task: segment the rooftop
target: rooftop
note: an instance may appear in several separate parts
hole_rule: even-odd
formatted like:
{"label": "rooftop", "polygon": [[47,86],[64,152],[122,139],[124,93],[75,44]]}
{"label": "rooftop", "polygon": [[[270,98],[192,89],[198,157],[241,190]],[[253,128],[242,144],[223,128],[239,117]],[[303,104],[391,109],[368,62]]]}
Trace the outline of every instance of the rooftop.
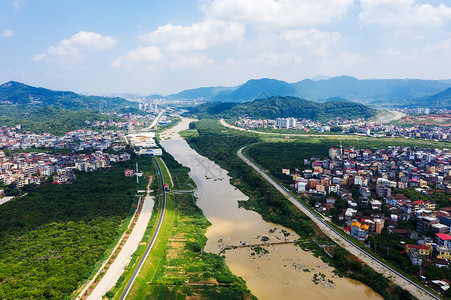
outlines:
{"label": "rooftop", "polygon": [[442,240],[451,240],[451,235],[442,233],[437,233],[436,236],[437,236]]}
{"label": "rooftop", "polygon": [[421,245],[413,244],[407,244],[407,248],[412,249],[420,249],[429,250],[429,247]]}

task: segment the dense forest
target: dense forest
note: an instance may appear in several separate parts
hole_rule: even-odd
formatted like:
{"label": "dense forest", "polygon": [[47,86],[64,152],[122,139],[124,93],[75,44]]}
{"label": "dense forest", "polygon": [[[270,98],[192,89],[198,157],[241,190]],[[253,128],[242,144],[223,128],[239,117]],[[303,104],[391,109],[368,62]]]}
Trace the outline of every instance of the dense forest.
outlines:
{"label": "dense forest", "polygon": [[423,98],[424,102],[424,103],[428,103],[428,107],[441,107],[449,109],[451,106],[451,88],[449,88],[437,94],[429,97]]}
{"label": "dense forest", "polygon": [[[117,164],[108,169],[101,169],[92,173],[78,172],[76,180],[69,184],[58,185],[49,183],[41,186],[26,186],[22,188],[26,195],[15,199],[0,206],[0,299],[68,299],[81,281],[88,278],[96,262],[105,255],[106,250],[119,234],[118,227],[121,223],[133,210],[133,204],[136,200],[136,181],[132,178],[125,178],[123,170],[134,166],[134,160]],[[145,158],[133,158],[140,159],[140,169],[150,168],[152,162],[147,162]]]}
{"label": "dense forest", "polygon": [[374,117],[377,111],[364,105],[352,102],[342,101],[335,101],[319,103],[299,98],[275,96],[270,98],[261,99],[241,104],[233,103],[208,103],[195,107],[187,115],[196,116],[202,118],[236,118],[242,116],[247,116],[251,118],[273,119],[290,117],[301,118],[324,121],[339,117],[344,119],[369,118]]}
{"label": "dense forest", "polygon": [[77,111],[61,108],[57,108],[52,106],[44,107],[25,105],[14,106],[8,105],[0,105],[0,125],[14,127],[17,125],[21,125],[21,131],[30,131],[34,133],[49,133],[57,135],[63,135],[68,132],[86,126],[85,121],[104,121],[109,119],[120,120],[117,117],[107,116],[91,111]]}

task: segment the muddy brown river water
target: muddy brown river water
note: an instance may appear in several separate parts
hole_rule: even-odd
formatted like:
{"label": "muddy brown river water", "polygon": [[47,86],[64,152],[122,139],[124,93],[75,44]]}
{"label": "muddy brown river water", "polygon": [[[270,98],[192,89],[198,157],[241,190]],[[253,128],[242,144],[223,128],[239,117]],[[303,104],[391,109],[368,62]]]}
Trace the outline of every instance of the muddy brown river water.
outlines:
{"label": "muddy brown river water", "polygon": [[[242,277],[253,294],[260,299],[383,299],[380,295],[364,284],[350,279],[337,277],[333,272],[333,268],[323,263],[321,259],[315,257],[312,253],[292,244],[280,244],[264,248],[268,253],[258,253],[250,248],[239,248],[225,251],[226,263],[234,274]],[[238,207],[238,201],[248,199],[245,195],[228,182],[230,178],[225,170],[221,169],[218,165],[194,151],[177,133],[188,128],[189,119],[184,119],[178,125],[162,134],[162,146],[178,161],[191,169],[190,174],[197,186],[198,206],[202,209],[206,217],[212,224],[206,233],[208,241],[204,250],[218,254],[225,246],[262,243],[262,239],[268,242],[278,242],[295,240],[300,237],[291,230],[275,224],[264,221],[258,213]],[[314,282],[315,275],[320,279]]]}

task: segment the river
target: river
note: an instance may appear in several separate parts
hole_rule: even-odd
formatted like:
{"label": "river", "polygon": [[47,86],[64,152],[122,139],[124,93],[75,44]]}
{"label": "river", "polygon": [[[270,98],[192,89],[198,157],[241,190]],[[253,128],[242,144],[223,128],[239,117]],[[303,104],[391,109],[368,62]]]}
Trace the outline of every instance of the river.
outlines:
{"label": "river", "polygon": [[[240,248],[225,251],[225,261],[233,273],[243,278],[251,292],[260,299],[383,299],[370,288],[360,282],[345,278],[340,278],[333,273],[334,269],[323,263],[321,259],[315,257],[312,253],[292,244],[281,244],[263,248],[269,253],[258,253],[250,248]],[[189,174],[198,187],[197,194],[198,199],[197,204],[211,224],[206,234],[208,241],[204,250],[210,252],[219,253],[224,246],[262,243],[263,239],[269,242],[278,242],[295,240],[300,237],[291,230],[275,224],[264,221],[258,213],[238,207],[238,201],[248,199],[243,193],[230,184],[228,173],[213,162],[197,153],[177,133],[188,128],[189,119],[184,119],[179,124],[163,133],[161,144],[177,161],[191,169]],[[314,283],[314,277],[319,279]]]}

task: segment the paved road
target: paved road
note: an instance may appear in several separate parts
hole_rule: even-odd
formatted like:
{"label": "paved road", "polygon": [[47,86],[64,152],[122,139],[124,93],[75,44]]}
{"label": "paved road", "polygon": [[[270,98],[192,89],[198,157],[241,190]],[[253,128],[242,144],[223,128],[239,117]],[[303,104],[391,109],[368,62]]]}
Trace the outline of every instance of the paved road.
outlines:
{"label": "paved road", "polygon": [[157,124],[163,113],[163,111],[161,111],[154,120],[151,124],[149,128],[147,129],[151,129]]}
{"label": "paved road", "polygon": [[190,190],[167,190],[167,192],[174,194],[192,194],[196,192],[196,190],[194,189]]}
{"label": "paved road", "polygon": [[163,194],[163,198],[162,205],[159,218],[156,229],[147,247],[143,256],[139,262],[132,276],[126,286],[120,298],[122,300],[126,297],[130,290],[146,259],[148,255],[154,244],[159,232],[164,218],[166,202],[166,192],[164,188],[164,181],[160,166],[158,162],[154,156],[152,156],[158,168],[158,171],[160,175],[161,185],[161,189]]}
{"label": "paved road", "polygon": [[290,194],[288,190],[271,177],[244,154],[243,150],[252,145],[248,145],[238,150],[237,155],[246,163],[250,166],[266,180],[271,184],[289,200],[315,222],[318,226],[328,237],[332,239],[341,246],[359,258],[376,271],[382,274],[396,284],[401,287],[407,290],[415,297],[419,299],[440,299],[440,298],[422,287],[404,276],[381,261],[375,257],[369,254],[361,249],[344,235],[339,232],[332,227],[324,220],[322,218],[315,214],[295,197]]}
{"label": "paved road", "polygon": [[[147,194],[144,199],[141,212],[130,235],[112,264],[110,266],[100,281],[89,295],[88,300],[98,300],[102,299],[103,295],[113,287],[129,263],[133,254],[139,246],[139,244],[143,237],[152,213],[154,205],[154,198],[149,194],[150,180],[147,189]],[[103,271],[107,263],[120,244],[126,233],[124,233],[110,256],[103,264],[99,270],[92,279],[85,287],[76,299],[81,299],[81,298],[98,277],[101,271]],[[131,220],[133,220],[137,213],[136,211]],[[129,226],[130,229],[131,222]]]}
{"label": "paved road", "polygon": [[[129,263],[133,254],[138,247],[140,242],[142,239],[147,228],[148,223],[150,220],[154,204],[153,196],[146,196],[144,200],[143,207],[135,226],[132,232],[116,258],[94,289],[88,297],[87,300],[99,300],[112,288],[123,273],[126,267]],[[80,295],[80,296],[84,294],[85,290]]]}

